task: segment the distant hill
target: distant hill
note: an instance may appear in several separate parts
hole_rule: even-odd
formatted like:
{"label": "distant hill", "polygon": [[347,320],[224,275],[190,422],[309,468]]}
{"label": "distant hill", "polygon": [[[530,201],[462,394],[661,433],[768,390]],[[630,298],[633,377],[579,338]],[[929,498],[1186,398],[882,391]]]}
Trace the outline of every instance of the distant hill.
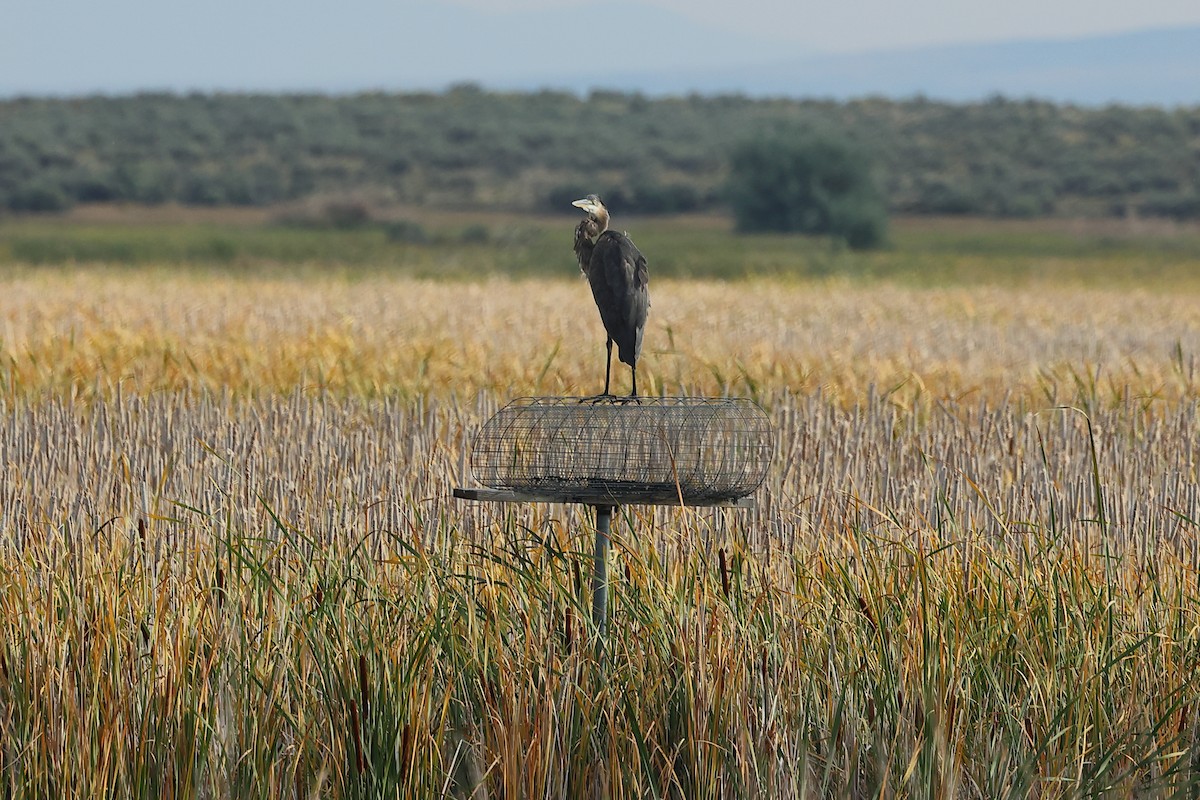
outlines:
{"label": "distant hill", "polygon": [[183,7],[157,0],[114,0],[75,5],[68,19],[57,3],[10,3],[4,13],[4,45],[0,50],[0,97],[134,93],[139,91],[322,92],[441,90],[452,83],[471,82],[493,89],[534,90],[547,87],[583,93],[597,87],[652,95],[735,92],[755,96],[852,98],[873,95],[900,99],[921,95],[937,100],[978,100],[996,94],[1082,104],[1200,105],[1200,27],[1149,31],[1062,41],[1020,41],[831,55],[699,24],[679,14],[631,0],[536,11],[501,12],[426,0],[347,0],[343,3],[295,5],[276,0],[249,3],[221,0]]}

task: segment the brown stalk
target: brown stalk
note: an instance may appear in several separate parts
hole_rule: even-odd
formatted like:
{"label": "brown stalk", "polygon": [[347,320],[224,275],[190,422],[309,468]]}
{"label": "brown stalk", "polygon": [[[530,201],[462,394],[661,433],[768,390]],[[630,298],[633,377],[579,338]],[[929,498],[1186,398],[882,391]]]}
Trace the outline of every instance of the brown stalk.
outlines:
{"label": "brown stalk", "polygon": [[368,692],[368,677],[367,664],[365,655],[360,653],[358,657],[358,676],[360,696],[362,711],[364,718],[369,717],[370,711]]}
{"label": "brown stalk", "polygon": [[362,745],[360,725],[361,727],[361,723],[357,704],[351,698],[350,707],[352,739],[354,748],[356,774],[361,775],[365,770],[365,763]]}
{"label": "brown stalk", "polygon": [[225,600],[225,575],[219,563],[216,567],[215,582],[214,590],[218,609],[222,608]]}
{"label": "brown stalk", "polygon": [[410,770],[410,766],[412,758],[412,736],[410,724],[406,723],[403,730],[402,737],[400,759],[400,774],[402,783],[407,780]]}
{"label": "brown stalk", "polygon": [[875,618],[869,606],[861,594],[858,598],[859,611],[865,616],[873,632],[878,632],[878,627]]}

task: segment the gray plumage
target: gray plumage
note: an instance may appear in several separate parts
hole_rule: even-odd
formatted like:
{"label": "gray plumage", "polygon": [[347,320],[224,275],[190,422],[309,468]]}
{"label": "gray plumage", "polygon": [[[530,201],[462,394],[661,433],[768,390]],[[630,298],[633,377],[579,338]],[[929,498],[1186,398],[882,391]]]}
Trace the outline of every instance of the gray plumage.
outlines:
{"label": "gray plumage", "polygon": [[647,261],[626,234],[608,229],[609,215],[601,200],[595,194],[573,203],[588,215],[576,226],[574,247],[581,270],[587,277],[607,335],[606,347],[608,351],[604,396],[610,396],[611,352],[613,342],[617,344],[619,360],[631,367],[632,377],[631,397],[637,397],[636,367],[642,350],[644,330],[649,308]]}

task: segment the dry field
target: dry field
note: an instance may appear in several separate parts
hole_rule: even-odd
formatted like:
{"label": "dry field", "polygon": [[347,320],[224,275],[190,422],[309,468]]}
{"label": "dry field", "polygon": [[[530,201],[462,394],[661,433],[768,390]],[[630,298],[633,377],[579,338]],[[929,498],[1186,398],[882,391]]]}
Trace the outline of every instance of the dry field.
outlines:
{"label": "dry field", "polygon": [[[479,394],[592,394],[603,385],[603,331],[583,280],[444,282],[379,277],[294,280],[112,269],[35,272],[7,278],[0,300],[0,395],[11,401],[60,396],[83,399],[168,393],[240,397],[301,393],[336,397],[471,398]],[[1200,386],[1196,360],[1200,349],[1200,287],[1181,292],[1043,285],[1026,288],[921,289],[878,283],[678,282],[657,280],[640,375],[649,393],[819,394],[838,406],[853,405],[866,397],[872,387],[902,408],[938,399],[1021,405],[1029,411],[1076,400],[1110,406],[1132,401],[1148,404],[1194,398]]]}
{"label": "dry field", "polygon": [[914,289],[884,283],[656,282],[641,383],[654,394],[748,394],[767,408],[778,430],[778,454],[753,512],[624,507],[615,523],[611,640],[601,658],[589,631],[590,519],[578,507],[482,507],[452,501],[472,432],[506,399],[529,394],[594,394],[603,378],[601,329],[583,281],[430,282],[398,277],[274,278],[100,268],[11,272],[0,294],[0,779],[10,797],[578,797],[1191,797],[1200,791],[1200,408],[1200,292],[1063,287]]}

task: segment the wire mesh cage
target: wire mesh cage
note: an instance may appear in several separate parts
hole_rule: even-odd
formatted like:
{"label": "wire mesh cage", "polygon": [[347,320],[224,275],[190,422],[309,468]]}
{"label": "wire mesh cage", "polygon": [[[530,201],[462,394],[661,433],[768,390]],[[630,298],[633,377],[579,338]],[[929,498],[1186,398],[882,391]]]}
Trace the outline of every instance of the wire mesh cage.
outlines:
{"label": "wire mesh cage", "polygon": [[743,398],[675,398],[647,397],[636,403],[591,402],[580,398],[520,398],[501,409],[483,427],[472,444],[471,467],[476,480],[484,486],[564,501],[607,503],[713,503],[737,499],[753,492],[764,480],[775,445],[769,420],[758,404]]}

